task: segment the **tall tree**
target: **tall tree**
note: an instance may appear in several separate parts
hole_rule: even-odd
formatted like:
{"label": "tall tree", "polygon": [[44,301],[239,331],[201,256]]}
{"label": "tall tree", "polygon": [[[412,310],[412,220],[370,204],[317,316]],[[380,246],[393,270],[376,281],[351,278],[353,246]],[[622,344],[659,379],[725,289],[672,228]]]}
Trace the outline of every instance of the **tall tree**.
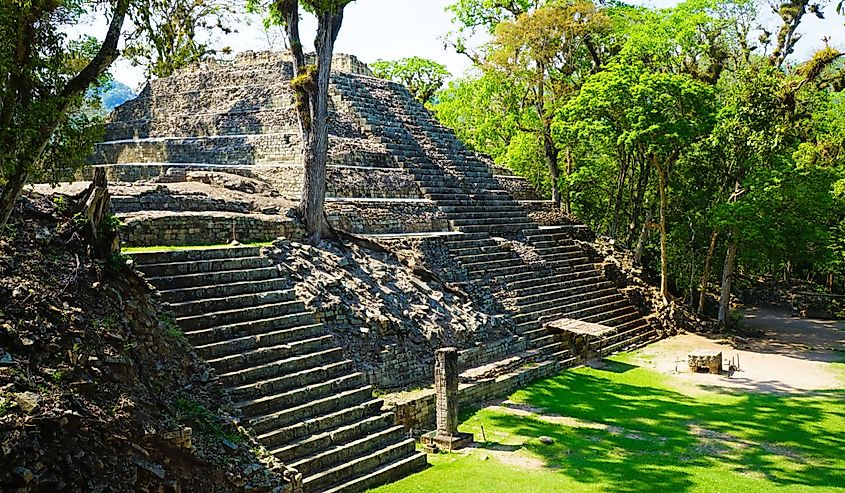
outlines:
{"label": "tall tree", "polygon": [[[215,55],[219,52],[211,45],[216,33],[228,34],[232,32],[231,26],[235,13],[232,3],[224,0],[141,0],[130,13],[132,24],[136,27],[128,34],[124,55],[131,60],[133,64],[143,66],[148,77],[169,77],[175,70]],[[224,48],[220,51],[228,52],[229,48]]]}
{"label": "tall tree", "polygon": [[379,60],[371,64],[370,67],[376,76],[405,85],[418,101],[424,104],[429,103],[436,92],[442,88],[446,80],[452,76],[445,66],[435,61],[418,57],[409,57],[397,60]]}
{"label": "tall tree", "polygon": [[563,204],[567,213],[571,212],[569,194],[561,194],[560,165],[560,152],[552,136],[552,125],[556,109],[576,93],[578,88],[589,75],[600,67],[602,62],[591,39],[609,28],[609,19],[591,3],[580,1],[574,3],[549,3],[529,13],[522,14],[515,19],[501,22],[496,29],[489,64],[523,83],[528,90],[525,100],[535,110],[537,123],[535,129],[552,183],[552,199],[559,208]]}
{"label": "tall tree", "polygon": [[[299,209],[307,234],[307,240],[312,244],[317,245],[322,238],[334,234],[325,216],[326,168],[328,149],[328,94],[334,45],[341,29],[345,7],[355,0],[275,0],[271,7],[272,16],[283,24],[293,60],[294,77],[291,83],[296,99],[296,109],[301,128],[304,169],[303,192]],[[302,45],[299,26],[300,15],[299,4],[316,16],[318,24],[315,40],[315,64],[309,64]]]}
{"label": "tall tree", "polygon": [[[80,107],[90,86],[103,76],[119,54],[118,43],[121,37],[121,30],[130,7],[130,0],[119,0],[105,5],[111,18],[105,38],[100,44],[90,37],[80,42],[68,42],[65,32],[88,9],[102,2],[83,2],[76,0],[6,0],[0,7],[0,60],[4,75],[0,83],[0,164],[5,183],[0,199],[0,233],[1,235],[23,187],[32,174],[52,175],[68,166],[80,166],[88,148],[84,144],[91,141],[87,123],[75,110]],[[62,156],[66,150],[69,156]]]}

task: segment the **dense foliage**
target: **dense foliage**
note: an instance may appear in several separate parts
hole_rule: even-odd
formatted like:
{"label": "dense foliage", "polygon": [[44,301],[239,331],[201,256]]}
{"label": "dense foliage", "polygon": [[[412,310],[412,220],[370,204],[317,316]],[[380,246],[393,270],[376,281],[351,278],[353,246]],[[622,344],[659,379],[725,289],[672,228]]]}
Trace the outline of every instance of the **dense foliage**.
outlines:
{"label": "dense foliage", "polygon": [[379,60],[369,65],[376,76],[399,83],[404,84],[417,100],[424,104],[430,102],[435,93],[442,87],[447,79],[452,76],[444,65],[431,60],[418,57],[410,57],[397,60]]}
{"label": "dense foliage", "polygon": [[[449,7],[457,27],[450,39],[456,50],[472,58],[477,68],[436,95],[434,113],[469,145],[531,181],[569,213],[618,242],[635,248],[646,264],[662,274],[664,294],[673,293],[704,309],[706,295],[721,269],[721,320],[727,319],[733,273],[774,278],[804,277],[824,282],[832,291],[845,291],[845,115],[845,54],[828,46],[806,61],[790,58],[800,37],[798,27],[807,16],[822,16],[822,6],[803,0],[790,0],[776,7],[779,25],[759,28],[758,5],[749,0],[689,0],[669,9],[636,7],[616,2],[569,0],[524,1],[462,0]],[[489,43],[473,49],[467,46],[467,34],[481,30],[491,35]]]}

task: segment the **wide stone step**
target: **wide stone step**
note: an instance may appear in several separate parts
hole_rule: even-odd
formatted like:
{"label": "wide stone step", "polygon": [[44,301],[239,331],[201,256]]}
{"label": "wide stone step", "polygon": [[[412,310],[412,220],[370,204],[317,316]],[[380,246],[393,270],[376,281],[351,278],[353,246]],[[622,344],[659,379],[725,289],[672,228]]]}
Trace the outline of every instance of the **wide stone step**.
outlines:
{"label": "wide stone step", "polygon": [[295,300],[296,294],[292,289],[285,290],[267,290],[259,292],[214,298],[196,298],[192,301],[169,303],[170,310],[178,317],[194,316],[211,312],[218,312],[227,309],[246,308],[268,304],[289,302]]}
{"label": "wide stone step", "polygon": [[519,260],[511,261],[506,265],[495,265],[489,268],[485,268],[481,267],[477,270],[469,272],[469,277],[474,280],[478,280],[486,277],[494,279],[499,279],[503,276],[523,271],[530,268]]}
{"label": "wide stone step", "polygon": [[518,211],[513,211],[497,209],[489,209],[482,212],[452,211],[446,212],[447,217],[455,224],[464,221],[475,221],[468,224],[483,224],[482,221],[501,220],[507,219],[511,222],[524,222],[528,219],[524,212]]}
{"label": "wide stone step", "polygon": [[310,385],[278,393],[270,394],[247,400],[240,401],[235,404],[246,418],[269,414],[284,409],[320,399],[327,396],[362,386],[367,382],[362,373],[351,373],[328,380],[314,383]]}
{"label": "wide stone step", "polygon": [[277,267],[266,267],[253,269],[224,271],[176,276],[167,276],[148,278],[147,280],[154,286],[160,290],[167,291],[176,289],[219,285],[229,283],[237,283],[251,281],[267,280],[279,277],[279,271]]}
{"label": "wide stone step", "polygon": [[538,287],[533,293],[521,296],[515,296],[511,299],[513,304],[517,306],[524,306],[539,302],[562,298],[577,293],[587,291],[596,291],[613,287],[613,283],[603,280],[603,277],[598,276],[576,281],[570,281],[552,286],[559,289],[550,289],[550,285]]}
{"label": "wide stone step", "polygon": [[274,428],[278,428],[321,415],[332,413],[341,409],[351,407],[371,399],[373,389],[369,385],[359,388],[349,390],[296,406],[281,410],[265,415],[255,417],[249,420],[249,424],[260,434],[266,433]]}
{"label": "wide stone step", "polygon": [[488,205],[443,205],[442,202],[437,204],[443,212],[450,214],[454,213],[459,214],[470,214],[496,212],[521,214],[523,216],[527,215],[523,209],[517,205],[506,205],[494,206],[492,207]]}
{"label": "wide stone step", "polygon": [[514,322],[519,323],[525,320],[534,320],[547,321],[562,317],[570,318],[578,320],[583,320],[588,317],[607,311],[611,311],[624,304],[624,300],[621,299],[621,295],[615,293],[604,297],[558,304],[548,304],[541,308],[537,307],[530,310],[523,308],[519,314],[513,317]]}
{"label": "wide stone step", "polygon": [[278,302],[242,308],[182,317],[178,317],[176,321],[182,329],[188,332],[197,331],[214,327],[229,325],[258,320],[268,319],[305,311],[304,303],[298,301]]}
{"label": "wide stone step", "polygon": [[324,335],[313,338],[300,340],[273,346],[262,347],[245,352],[208,360],[209,365],[220,373],[229,373],[247,368],[255,368],[268,363],[286,359],[298,355],[316,353],[330,347],[333,342],[332,335]]}
{"label": "wide stone step", "polygon": [[237,387],[279,377],[284,375],[291,374],[308,369],[326,365],[343,360],[343,349],[335,346],[318,352],[298,355],[257,366],[221,374],[219,378],[221,383],[227,387]]}
{"label": "wide stone step", "polygon": [[227,247],[216,248],[188,249],[154,251],[139,253],[134,253],[130,255],[134,262],[140,266],[151,264],[169,263],[221,259],[231,259],[245,257],[257,257],[260,253],[261,247]]}
{"label": "wide stone step", "polygon": [[194,347],[204,359],[215,359],[232,355],[245,353],[263,347],[271,347],[300,340],[310,339],[324,334],[325,328],[320,324],[312,324],[252,335],[230,339],[214,343]]}
{"label": "wide stone step", "polygon": [[276,458],[285,463],[289,463],[307,456],[313,455],[318,451],[353,441],[359,438],[393,426],[394,414],[389,412],[366,417],[353,423],[335,427],[317,434],[307,436],[270,451]]}
{"label": "wide stone step", "polygon": [[449,219],[452,224],[457,227],[464,226],[480,225],[499,226],[509,226],[515,224],[524,224],[527,222],[527,218],[523,215],[507,216],[501,216],[491,213],[482,217],[476,218],[461,219],[466,216],[462,214],[456,214],[457,219],[450,217]]}
{"label": "wide stone step", "polygon": [[277,291],[286,290],[289,285],[287,280],[280,278],[263,280],[239,282],[190,288],[184,288],[169,290],[161,290],[159,291],[163,298],[170,303],[181,303],[208,298],[224,298],[232,296],[236,296],[260,293],[271,291]]}
{"label": "wide stone step", "polygon": [[569,318],[579,319],[587,322],[596,323],[604,325],[608,325],[603,321],[624,315],[628,315],[633,317],[638,315],[634,308],[628,304],[624,299],[606,306],[587,308],[579,312],[583,313],[572,313]]}
{"label": "wide stone step", "polygon": [[305,387],[317,383],[331,380],[342,375],[353,373],[354,366],[351,360],[342,360],[328,363],[323,366],[308,368],[291,373],[283,374],[273,377],[227,388],[228,393],[234,401],[245,401],[269,395],[282,393],[291,389]]}
{"label": "wide stone step", "polygon": [[[397,442],[382,442],[380,447],[372,450],[367,450],[367,455],[362,455],[332,468],[304,478],[302,487],[307,491],[318,491],[323,488],[343,484],[349,477],[358,476],[367,471],[373,470],[402,458],[411,456],[415,454],[415,442],[412,438]],[[395,440],[398,436],[390,436],[389,440]],[[402,428],[398,426],[401,435]]]}
{"label": "wide stone step", "polygon": [[340,484],[323,491],[323,493],[355,493],[365,491],[400,479],[411,474],[422,470],[428,466],[426,454],[422,453],[414,453],[408,456],[380,466],[375,469],[357,477],[346,480]]}
{"label": "wide stone step", "polygon": [[495,236],[499,234],[516,233],[533,225],[530,223],[515,223],[513,224],[479,225],[474,225],[460,226],[456,227],[457,230],[463,232],[485,232]]}
{"label": "wide stone step", "polygon": [[[311,455],[297,458],[298,460],[290,463],[291,467],[296,469],[305,476],[316,475],[323,471],[329,470],[335,466],[360,457],[370,452],[402,441],[405,435],[404,426],[389,423],[385,427],[375,430],[371,433],[361,436],[351,436],[351,440],[343,442],[319,451]],[[336,480],[330,480],[329,484],[336,482]]]}
{"label": "wide stone step", "polygon": [[471,274],[481,274],[491,272],[497,273],[509,268],[516,267],[524,269],[526,266],[518,256],[507,255],[504,258],[496,260],[483,260],[475,262],[461,262],[461,265]]}
{"label": "wide stone step", "polygon": [[555,297],[526,304],[518,305],[518,309],[524,313],[528,313],[542,310],[546,308],[555,307],[568,306],[574,303],[578,303],[591,300],[600,300],[607,297],[620,296],[614,287],[593,290],[591,286],[583,290],[572,291],[563,296]]}
{"label": "wide stone step", "polygon": [[589,321],[602,324],[611,327],[620,328],[632,323],[636,323],[640,320],[644,321],[639,313],[633,307],[629,306],[623,310],[601,314],[591,317]]}
{"label": "wide stone step", "polygon": [[200,260],[169,263],[151,264],[145,264],[139,268],[147,277],[176,276],[190,274],[238,270],[253,269],[270,266],[272,262],[266,257],[259,257],[243,257],[227,259]]}
{"label": "wide stone step", "polygon": [[260,320],[251,320],[243,322],[213,327],[194,331],[186,332],[186,336],[193,345],[200,346],[233,339],[282,330],[300,326],[306,326],[316,324],[312,313],[303,311]]}
{"label": "wide stone step", "polygon": [[516,258],[514,253],[509,251],[504,251],[500,248],[493,249],[493,251],[480,253],[475,252],[471,253],[461,252],[461,255],[455,255],[452,257],[466,267],[468,265],[472,265],[480,263],[498,261]]}
{"label": "wide stone step", "polygon": [[302,440],[312,435],[317,435],[332,429],[349,425],[362,420],[368,417],[380,414],[383,403],[380,399],[370,399],[359,404],[347,407],[327,414],[311,417],[287,426],[278,427],[258,436],[258,440],[269,449],[275,449],[298,440]]}
{"label": "wide stone step", "polygon": [[589,263],[575,265],[564,272],[554,273],[546,271],[545,275],[539,272],[534,270],[508,276],[504,276],[502,280],[507,283],[509,289],[515,292],[541,285],[551,285],[573,279],[587,277],[595,276],[597,272],[595,264]]}

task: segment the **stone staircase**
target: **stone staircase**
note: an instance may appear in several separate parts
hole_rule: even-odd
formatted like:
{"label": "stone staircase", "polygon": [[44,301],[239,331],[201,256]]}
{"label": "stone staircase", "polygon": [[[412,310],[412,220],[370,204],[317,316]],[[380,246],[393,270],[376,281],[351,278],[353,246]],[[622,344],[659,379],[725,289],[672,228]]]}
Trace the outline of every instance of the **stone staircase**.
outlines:
{"label": "stone staircase", "polygon": [[[656,333],[640,315],[603,275],[563,228],[542,228],[528,218],[525,209],[504,190],[488,165],[464,146],[452,131],[439,124],[402,86],[379,79],[338,74],[333,77],[335,105],[357,113],[364,130],[376,136],[394,156],[397,162],[411,173],[426,197],[434,201],[445,213],[454,230],[463,234],[450,238],[446,243],[452,257],[478,282],[492,281],[501,287],[500,297],[512,309],[518,332],[529,339],[531,347],[542,357],[569,358],[559,335],[544,328],[544,323],[561,318],[570,318],[603,324],[616,329],[610,347],[619,350],[635,347],[656,338]],[[535,253],[539,261],[528,263],[515,251],[504,247],[493,237],[504,237],[520,243]]]}
{"label": "stone staircase", "polygon": [[175,316],[175,320],[197,352],[215,369],[219,382],[228,392],[248,425],[252,427],[262,445],[279,459],[304,474],[303,487],[305,492],[358,492],[394,480],[423,468],[426,463],[425,455],[416,452],[414,440],[406,436],[402,426],[395,426],[393,414],[382,412],[382,401],[372,398],[372,390],[362,373],[357,372],[332,337],[297,298],[289,283],[259,248],[240,247],[170,251],[136,254],[133,258],[150,283],[157,288]]}

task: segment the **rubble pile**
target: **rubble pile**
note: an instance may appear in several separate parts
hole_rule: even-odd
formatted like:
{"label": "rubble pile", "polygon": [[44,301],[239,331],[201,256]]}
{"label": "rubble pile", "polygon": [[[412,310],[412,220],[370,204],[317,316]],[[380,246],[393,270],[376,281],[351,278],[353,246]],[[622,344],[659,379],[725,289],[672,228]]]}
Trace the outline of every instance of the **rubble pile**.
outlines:
{"label": "rubble pile", "polygon": [[[479,290],[471,294],[463,290],[459,273],[452,270],[452,280],[440,279],[433,274],[432,263],[449,261],[444,250],[440,255],[431,252],[438,249],[431,246],[404,247],[400,257],[390,251],[379,252],[351,244],[342,246],[325,242],[318,248],[280,238],[267,252],[295,282],[299,296],[331,330],[359,366],[365,370],[378,363],[380,354],[387,346],[398,344],[418,356],[423,366],[431,363],[435,348],[451,346],[466,348],[513,334],[513,323],[491,293]],[[431,256],[423,253],[427,248]]]}
{"label": "rubble pile", "polygon": [[255,456],[253,441],[227,412],[230,406],[218,392],[208,367],[202,363],[169,319],[145,282],[126,266],[125,259],[118,256],[104,261],[88,258],[86,240],[65,212],[63,199],[31,198],[20,203],[0,245],[0,491],[169,491],[238,492],[249,491],[285,491],[284,467],[271,459]]}

